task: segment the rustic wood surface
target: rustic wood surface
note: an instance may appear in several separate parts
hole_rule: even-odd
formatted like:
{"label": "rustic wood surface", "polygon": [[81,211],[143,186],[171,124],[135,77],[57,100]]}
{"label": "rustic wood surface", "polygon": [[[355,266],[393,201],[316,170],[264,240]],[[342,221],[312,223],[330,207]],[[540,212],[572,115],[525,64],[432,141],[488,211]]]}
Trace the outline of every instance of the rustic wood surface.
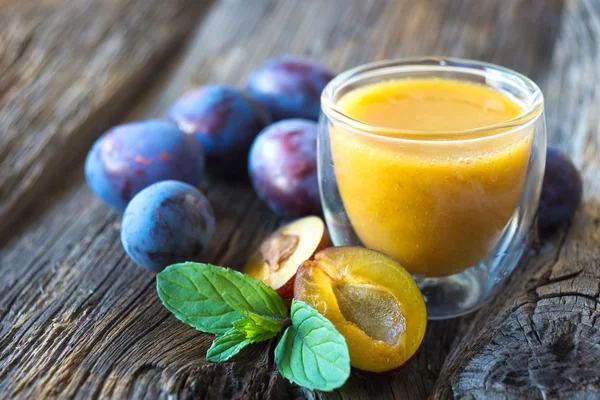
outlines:
{"label": "rustic wood surface", "polygon": [[[334,0],[231,0],[215,1],[205,13],[206,3],[182,0],[74,1],[61,0],[42,2],[45,7],[29,8],[26,1],[0,1],[0,184],[0,231],[9,233],[0,254],[0,398],[101,397],[124,398],[353,398],[411,399],[459,397],[542,398],[598,395],[600,339],[596,322],[600,274],[600,208],[598,111],[600,12],[596,0],[549,1],[509,0],[486,1],[464,0]],[[584,170],[586,203],[574,224],[546,243],[540,255],[530,254],[499,296],[481,311],[461,320],[431,323],[422,349],[404,369],[389,375],[367,376],[357,373],[337,393],[314,393],[291,385],[274,371],[271,343],[248,348],[231,363],[215,364],[203,360],[212,338],[180,323],[161,306],[155,291],[154,275],[135,266],[125,255],[119,242],[119,217],[95,199],[83,182],[81,161],[89,144],[109,126],[125,120],[162,116],[169,104],[185,89],[210,81],[242,84],[249,70],[272,55],[297,52],[315,57],[338,70],[378,59],[429,54],[461,56],[499,63],[522,72],[540,82],[546,95],[550,140],[563,146]],[[231,183],[208,177],[204,184],[219,223],[205,261],[238,268],[263,237],[281,223],[258,200],[247,182]],[[197,27],[184,52],[175,52],[193,26]]]}

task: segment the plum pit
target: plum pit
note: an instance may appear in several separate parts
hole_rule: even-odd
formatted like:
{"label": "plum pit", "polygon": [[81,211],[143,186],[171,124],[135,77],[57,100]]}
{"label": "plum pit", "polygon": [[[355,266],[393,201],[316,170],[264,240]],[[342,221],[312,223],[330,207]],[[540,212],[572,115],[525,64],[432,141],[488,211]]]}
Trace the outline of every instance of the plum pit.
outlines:
{"label": "plum pit", "polygon": [[333,283],[332,289],[338,301],[340,311],[346,320],[351,322],[373,339],[382,341],[391,346],[395,346],[399,344],[405,329],[405,318],[398,300],[387,291],[373,285],[365,284],[348,284],[338,281]]}
{"label": "plum pit", "polygon": [[269,265],[271,271],[277,271],[280,269],[281,263],[288,259],[293,254],[297,247],[300,239],[298,235],[282,233],[276,233],[264,241],[260,247],[260,251],[264,259]]}
{"label": "plum pit", "polygon": [[329,246],[329,237],[324,223],[319,217],[310,216],[295,220],[283,226],[266,239],[251,257],[245,267],[243,272],[275,289],[285,301],[291,301],[296,273],[301,264],[308,259],[317,251]]}

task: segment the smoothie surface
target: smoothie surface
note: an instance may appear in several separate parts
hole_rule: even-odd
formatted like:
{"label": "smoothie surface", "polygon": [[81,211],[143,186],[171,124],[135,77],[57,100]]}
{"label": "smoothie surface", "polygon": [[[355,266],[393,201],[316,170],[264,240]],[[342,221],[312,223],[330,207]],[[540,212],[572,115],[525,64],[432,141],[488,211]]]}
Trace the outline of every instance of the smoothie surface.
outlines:
{"label": "smoothie surface", "polygon": [[380,127],[414,131],[459,131],[485,127],[504,122],[516,117],[522,112],[522,108],[505,95],[491,88],[478,84],[461,81],[429,78],[431,79],[409,79],[385,81],[353,90],[341,98],[337,104],[340,111],[356,120]]}

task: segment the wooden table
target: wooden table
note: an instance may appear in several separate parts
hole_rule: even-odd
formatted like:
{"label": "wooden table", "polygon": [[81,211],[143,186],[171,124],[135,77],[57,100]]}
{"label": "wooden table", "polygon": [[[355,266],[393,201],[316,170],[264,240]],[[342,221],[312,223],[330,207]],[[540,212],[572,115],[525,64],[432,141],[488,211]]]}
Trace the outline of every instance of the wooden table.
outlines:
{"label": "wooden table", "polygon": [[[0,2],[0,264],[0,398],[239,398],[423,399],[432,398],[600,398],[600,177],[600,0],[227,0],[211,2],[198,0],[4,0]],[[186,89],[207,82],[242,83],[250,70],[269,57],[284,53],[312,55],[338,71],[370,61],[414,55],[451,55],[494,62],[523,72],[538,82],[545,93],[549,141],[562,147],[581,169],[585,183],[585,203],[573,223],[545,242],[539,254],[531,251],[496,298],[478,312],[464,319],[431,323],[420,352],[403,370],[389,375],[366,376],[356,373],[337,393],[315,393],[297,388],[276,374],[270,343],[253,346],[228,364],[206,363],[204,356],[212,338],[179,322],[162,307],[156,294],[154,275],[135,266],[126,256],[119,241],[119,216],[102,205],[89,191],[82,177],[82,160],[93,141],[110,126],[128,120],[162,116],[170,103]],[[238,268],[259,242],[281,222],[258,200],[247,182],[231,183],[208,177],[204,183],[219,223],[205,261]]]}

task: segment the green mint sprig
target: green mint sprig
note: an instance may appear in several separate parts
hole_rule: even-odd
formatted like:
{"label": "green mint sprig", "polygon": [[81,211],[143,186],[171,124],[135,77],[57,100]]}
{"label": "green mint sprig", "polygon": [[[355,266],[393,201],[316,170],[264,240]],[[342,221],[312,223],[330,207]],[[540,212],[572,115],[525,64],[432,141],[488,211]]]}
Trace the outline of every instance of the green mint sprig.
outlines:
{"label": "green mint sprig", "polygon": [[201,331],[217,335],[206,355],[208,361],[223,362],[238,354],[245,346],[274,338],[284,327],[288,326],[275,350],[275,360],[280,374],[292,382],[313,390],[331,391],[343,385],[350,375],[350,359],[347,345],[344,338],[328,320],[307,304],[293,299],[290,315],[282,299],[274,290],[258,280],[237,271],[208,264],[187,262],[173,265],[157,275],[157,288],[159,296],[165,307],[183,322]]}
{"label": "green mint sprig", "polygon": [[167,309],[183,322],[201,331],[218,335],[222,335],[230,329],[233,323],[245,316],[238,310],[242,310],[258,315],[267,315],[284,318],[287,316],[287,310],[282,299],[274,290],[249,276],[236,271],[207,264],[187,262],[173,265],[157,275],[157,288],[159,296]]}

